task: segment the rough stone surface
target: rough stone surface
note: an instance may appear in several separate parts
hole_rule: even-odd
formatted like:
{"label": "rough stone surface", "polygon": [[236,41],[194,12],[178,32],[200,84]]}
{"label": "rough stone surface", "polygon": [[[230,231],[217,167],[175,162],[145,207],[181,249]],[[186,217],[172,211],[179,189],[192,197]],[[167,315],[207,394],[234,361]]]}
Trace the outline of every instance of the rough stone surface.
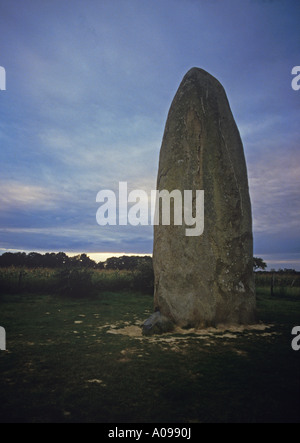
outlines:
{"label": "rough stone surface", "polygon": [[155,279],[154,303],[156,308],[173,322],[182,327],[196,327],[201,328],[223,324],[250,324],[255,322],[255,294],[252,262],[253,258],[252,221],[247,173],[242,142],[223,87],[216,79],[202,69],[193,68],[185,76],[175,96],[169,111],[161,148],[157,185],[157,190],[204,190],[205,201],[204,210],[204,233],[197,237],[189,237],[185,235],[186,225],[178,226],[165,226],[159,225],[154,227],[154,248],[153,255]]}

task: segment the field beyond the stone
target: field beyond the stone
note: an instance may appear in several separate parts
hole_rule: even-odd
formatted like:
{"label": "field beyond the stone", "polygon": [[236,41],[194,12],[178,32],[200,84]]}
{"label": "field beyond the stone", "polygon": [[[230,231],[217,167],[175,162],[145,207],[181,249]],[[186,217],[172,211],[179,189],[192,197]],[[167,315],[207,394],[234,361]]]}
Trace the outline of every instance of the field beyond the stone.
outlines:
{"label": "field beyond the stone", "polygon": [[260,325],[251,328],[211,329],[203,331],[176,331],[162,336],[142,337],[140,326],[153,310],[153,298],[148,295],[129,291],[125,292],[103,292],[89,299],[74,299],[30,293],[0,295],[0,325],[6,329],[8,351],[0,351],[0,423],[21,422],[33,423],[62,422],[135,423],[300,422],[300,352],[292,349],[292,328],[300,323],[300,297],[272,297],[263,291],[259,292],[257,303]]}

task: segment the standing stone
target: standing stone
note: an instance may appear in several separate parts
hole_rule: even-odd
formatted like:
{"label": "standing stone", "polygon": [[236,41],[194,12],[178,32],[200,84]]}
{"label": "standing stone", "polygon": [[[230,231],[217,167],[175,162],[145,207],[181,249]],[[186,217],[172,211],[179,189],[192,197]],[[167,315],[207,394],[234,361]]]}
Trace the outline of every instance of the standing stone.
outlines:
{"label": "standing stone", "polygon": [[204,190],[204,233],[199,236],[186,236],[186,225],[176,226],[164,226],[160,224],[154,227],[154,247],[153,256],[155,279],[155,289],[154,300],[155,308],[179,326],[203,328],[220,324],[249,324],[255,322],[255,294],[253,268],[253,244],[251,206],[249,194],[247,173],[242,142],[223,87],[216,79],[202,69],[193,68],[185,76],[173,100],[168,116],[161,148],[157,185],[157,191],[190,190]]}

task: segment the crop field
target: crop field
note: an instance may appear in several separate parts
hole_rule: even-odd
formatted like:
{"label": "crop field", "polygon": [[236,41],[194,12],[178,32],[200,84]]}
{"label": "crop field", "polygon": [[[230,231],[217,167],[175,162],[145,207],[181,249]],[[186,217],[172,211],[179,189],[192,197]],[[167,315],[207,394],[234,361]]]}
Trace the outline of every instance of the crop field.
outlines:
{"label": "crop field", "polygon": [[25,275],[18,289],[20,273],[11,269],[11,278],[15,285],[14,290],[10,292],[0,291],[0,325],[6,329],[7,351],[0,351],[0,422],[51,423],[134,423],[299,422],[300,418],[300,352],[292,349],[292,329],[300,321],[300,300],[299,293],[271,297],[267,289],[259,288],[257,300],[259,324],[246,328],[211,329],[200,331],[179,329],[161,336],[143,337],[140,326],[153,310],[153,297],[131,289],[108,291],[103,282],[114,287],[116,279],[126,279],[128,285],[134,285],[129,274],[97,274],[104,289],[93,290],[88,296],[79,298],[51,292],[54,276],[53,271]]}
{"label": "crop field", "polygon": [[16,268],[12,267],[8,268],[0,268],[0,293],[20,294],[25,292],[32,293],[42,293],[66,296],[70,296],[74,298],[87,298],[92,297],[100,292],[107,291],[131,290],[153,295],[153,274],[152,267],[147,267],[131,271],[82,269],[71,268],[63,269],[54,269],[40,268],[32,269]]}

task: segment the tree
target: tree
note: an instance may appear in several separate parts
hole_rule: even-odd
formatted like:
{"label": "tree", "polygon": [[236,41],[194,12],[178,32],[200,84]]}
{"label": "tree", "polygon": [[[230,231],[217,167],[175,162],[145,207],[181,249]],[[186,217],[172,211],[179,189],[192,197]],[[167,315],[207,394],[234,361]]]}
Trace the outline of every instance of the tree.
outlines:
{"label": "tree", "polygon": [[254,271],[258,269],[265,270],[265,269],[267,266],[267,265],[263,260],[262,258],[254,257],[253,260],[253,269]]}
{"label": "tree", "polygon": [[122,261],[120,258],[114,257],[110,257],[112,258],[108,258],[105,263],[105,269],[110,270],[120,270],[120,267],[122,270]]}
{"label": "tree", "polygon": [[2,255],[1,255],[0,259],[0,263],[2,267],[7,267],[14,266],[15,264],[15,254],[14,254],[10,252],[7,252]]}
{"label": "tree", "polygon": [[143,257],[137,256],[123,256],[121,257],[112,257],[107,259],[104,264],[104,268],[108,270],[128,270],[132,271],[136,270],[139,265],[146,263],[151,263],[152,265],[152,258],[147,256]]}
{"label": "tree", "polygon": [[42,256],[43,258],[42,254],[35,252],[30,252],[27,256],[26,262],[26,266],[27,266],[30,268],[35,268],[42,267]]}
{"label": "tree", "polygon": [[69,260],[69,262],[73,267],[90,268],[94,268],[96,267],[96,263],[92,260],[85,254],[80,254],[73,257]]}

